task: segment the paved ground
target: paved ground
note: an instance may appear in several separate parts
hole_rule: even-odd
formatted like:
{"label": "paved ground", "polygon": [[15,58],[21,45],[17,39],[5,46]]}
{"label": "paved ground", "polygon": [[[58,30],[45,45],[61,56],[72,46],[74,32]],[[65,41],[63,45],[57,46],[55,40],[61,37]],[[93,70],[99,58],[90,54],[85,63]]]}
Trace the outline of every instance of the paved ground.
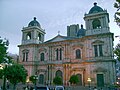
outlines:
{"label": "paved ground", "polygon": [[[68,86],[70,87],[65,87],[65,90],[93,90],[95,89],[92,87],[89,89],[89,87],[79,86]],[[21,85],[17,85],[17,89],[15,90],[25,90],[22,88],[26,86],[27,85],[19,84]],[[111,89],[106,87],[102,88],[102,89],[97,87],[97,90],[120,90],[120,89]],[[6,90],[13,90],[11,85],[9,88],[9,89]]]}
{"label": "paved ground", "polygon": [[[64,90],[94,90],[94,87],[89,88],[89,87],[77,86],[73,87],[66,87],[66,89]],[[102,88],[102,89],[97,87],[98,90],[113,90],[115,89],[111,89],[106,87]]]}

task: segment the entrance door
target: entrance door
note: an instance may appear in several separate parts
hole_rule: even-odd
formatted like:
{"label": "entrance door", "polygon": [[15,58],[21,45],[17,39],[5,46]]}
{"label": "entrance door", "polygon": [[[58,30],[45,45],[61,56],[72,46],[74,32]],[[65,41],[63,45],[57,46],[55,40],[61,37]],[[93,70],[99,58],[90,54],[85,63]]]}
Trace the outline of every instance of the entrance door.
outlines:
{"label": "entrance door", "polygon": [[39,76],[39,84],[44,84],[44,76],[45,75],[41,74]]}
{"label": "entrance door", "polygon": [[77,74],[79,81],[78,85],[82,86],[82,75],[81,74]]}
{"label": "entrance door", "polygon": [[97,86],[99,87],[103,87],[104,85],[104,75],[102,74],[97,74]]}

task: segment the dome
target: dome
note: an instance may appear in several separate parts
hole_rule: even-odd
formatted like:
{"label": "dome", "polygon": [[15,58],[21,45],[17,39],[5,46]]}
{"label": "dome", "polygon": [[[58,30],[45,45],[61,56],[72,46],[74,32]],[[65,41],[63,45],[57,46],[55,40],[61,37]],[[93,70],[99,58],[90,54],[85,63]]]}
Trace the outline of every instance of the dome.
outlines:
{"label": "dome", "polygon": [[94,3],[94,6],[90,9],[89,14],[101,12],[103,12],[103,9],[101,7],[97,6],[97,3]]}
{"label": "dome", "polygon": [[86,31],[83,27],[83,25],[81,25],[81,29],[77,32],[77,37],[80,37],[85,36],[85,31]]}
{"label": "dome", "polygon": [[33,18],[35,19],[31,21],[28,25],[28,27],[35,26],[41,27],[40,26],[40,25],[38,21],[37,22],[36,17]]}

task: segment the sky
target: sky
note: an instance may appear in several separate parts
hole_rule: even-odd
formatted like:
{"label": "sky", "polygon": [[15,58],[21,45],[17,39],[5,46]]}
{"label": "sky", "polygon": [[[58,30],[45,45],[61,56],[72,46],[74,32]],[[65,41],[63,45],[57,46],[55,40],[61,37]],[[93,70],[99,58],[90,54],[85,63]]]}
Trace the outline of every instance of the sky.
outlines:
{"label": "sky", "polygon": [[[114,7],[114,4],[115,0],[0,0],[0,35],[2,38],[6,38],[8,39],[10,44],[9,45],[8,52],[15,54],[19,54],[19,50],[18,45],[22,44],[21,43],[22,37],[22,31],[21,31],[23,27],[27,27],[29,23],[29,22],[33,20],[33,17],[36,17],[42,28],[45,29],[46,34],[45,35],[45,41],[46,41],[53,38],[54,37],[58,34],[58,31],[60,31],[60,34],[66,36],[67,34],[67,26],[74,24],[82,24],[84,25],[83,27],[85,28],[85,23],[83,18],[85,13],[88,13],[91,8],[93,7],[93,3],[97,1],[97,5],[104,9],[107,9],[108,14],[109,12],[110,24],[109,22],[110,30],[113,34],[114,32],[114,36],[120,35],[120,29],[116,24],[114,21],[114,14],[116,10]],[[120,38],[115,38],[114,41],[114,46],[118,43]]]}

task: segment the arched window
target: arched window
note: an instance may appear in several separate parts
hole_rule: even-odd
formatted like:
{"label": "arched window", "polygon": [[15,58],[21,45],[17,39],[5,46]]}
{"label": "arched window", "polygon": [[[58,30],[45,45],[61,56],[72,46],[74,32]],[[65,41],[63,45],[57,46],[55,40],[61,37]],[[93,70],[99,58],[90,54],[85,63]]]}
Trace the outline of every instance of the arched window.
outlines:
{"label": "arched window", "polygon": [[92,23],[93,29],[96,29],[101,28],[101,23],[99,19],[94,19]]}
{"label": "arched window", "polygon": [[41,34],[39,32],[38,36],[38,40],[41,41]]}
{"label": "arched window", "polygon": [[44,61],[44,53],[41,53],[40,56],[40,60],[43,61]]}
{"label": "arched window", "polygon": [[62,71],[58,70],[56,72],[56,76],[62,77]]}
{"label": "arched window", "polygon": [[76,59],[81,59],[81,53],[80,49],[77,49],[76,52]]}
{"label": "arched window", "polygon": [[31,32],[27,33],[27,40],[30,40],[31,38]]}

